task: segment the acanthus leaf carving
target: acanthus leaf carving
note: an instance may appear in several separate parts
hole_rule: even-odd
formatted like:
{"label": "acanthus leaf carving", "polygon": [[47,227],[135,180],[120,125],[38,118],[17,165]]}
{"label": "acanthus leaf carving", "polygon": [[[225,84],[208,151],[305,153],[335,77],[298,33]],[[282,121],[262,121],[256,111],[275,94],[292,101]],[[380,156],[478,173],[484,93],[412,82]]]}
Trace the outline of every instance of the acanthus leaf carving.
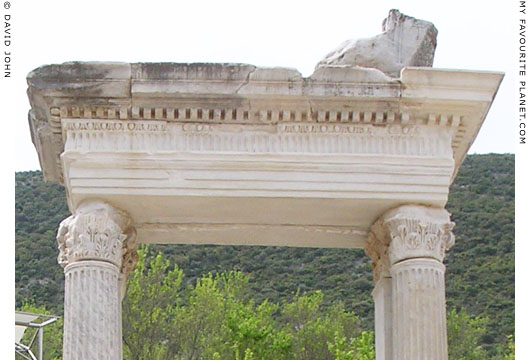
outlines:
{"label": "acanthus leaf carving", "polygon": [[127,240],[122,243],[122,249],[121,247],[122,257],[121,266],[119,276],[119,285],[121,298],[125,297],[127,279],[128,275],[135,269],[136,264],[138,260],[136,232],[135,228],[130,228],[127,236]]}
{"label": "acanthus leaf carving", "polygon": [[[74,214],[61,222],[57,236],[59,252],[58,263],[64,267],[76,261],[89,260],[98,260],[112,263],[120,269],[126,264],[129,269],[134,262],[136,247],[135,237],[131,235],[135,231],[128,216],[120,211],[103,202],[88,202],[80,205]],[[126,261],[121,260],[126,254]]]}
{"label": "acanthus leaf carving", "polygon": [[390,238],[389,249],[390,262],[393,264],[406,259],[422,257],[438,259],[442,263],[446,251],[454,244],[454,236],[451,230],[454,226],[454,223],[450,222],[448,213],[442,209],[436,209],[419,206],[407,206],[399,208],[392,214],[385,216],[383,223],[388,232]]}
{"label": "acanthus leaf carving", "polygon": [[394,264],[407,259],[416,258],[432,258],[442,262],[446,251],[455,243],[455,238],[452,232],[454,225],[450,220],[449,213],[443,209],[412,205],[405,205],[389,211],[376,221],[372,226],[365,250],[372,259],[372,267],[374,271],[374,282],[378,280],[383,272]]}
{"label": "acanthus leaf carving", "polygon": [[372,260],[371,266],[373,271],[373,277],[374,283],[377,283],[381,277],[389,276],[390,264],[388,254],[388,245],[385,240],[385,237],[381,230],[379,223],[375,223],[368,235],[367,244],[366,242],[365,252]]}

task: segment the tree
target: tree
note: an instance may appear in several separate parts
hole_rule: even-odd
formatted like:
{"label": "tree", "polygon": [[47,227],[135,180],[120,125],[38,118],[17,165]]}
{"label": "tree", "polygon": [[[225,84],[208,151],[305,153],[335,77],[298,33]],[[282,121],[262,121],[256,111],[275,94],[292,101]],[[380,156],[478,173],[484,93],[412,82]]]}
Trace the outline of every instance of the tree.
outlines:
{"label": "tree", "polygon": [[489,319],[482,317],[472,317],[462,308],[459,312],[454,307],[448,314],[447,319],[449,358],[451,360],[482,360],[488,358],[487,354],[480,344],[480,339],[486,332],[486,325]]}
{"label": "tree", "polygon": [[191,360],[230,359],[238,360],[327,359],[341,359],[351,352],[360,360],[371,360],[370,355],[373,351],[373,336],[368,333],[361,333],[358,318],[351,312],[347,312],[339,302],[327,308],[322,307],[323,294],[319,291],[306,295],[297,294],[292,302],[285,302],[281,305],[272,303],[266,300],[258,304],[250,297],[249,276],[238,271],[228,271],[216,275],[206,274],[197,280],[195,286],[181,289],[183,274],[177,267],[170,268],[169,262],[163,259],[161,254],[151,255],[147,247],[139,249],[139,260],[135,271],[130,275],[127,294],[123,306],[124,332],[124,353],[126,359],[168,359]]}
{"label": "tree", "polygon": [[513,335],[509,335],[507,338],[508,341],[507,346],[507,352],[506,352],[504,360],[515,360],[515,343]]}
{"label": "tree", "polygon": [[[450,191],[447,207],[455,224],[456,245],[447,254],[446,290],[448,307],[466,308],[470,314],[479,314],[489,319],[485,332],[479,343],[488,353],[486,359],[499,359],[506,346],[506,336],[514,332],[514,302],[515,294],[514,257],[514,204],[515,194],[514,169],[515,159],[513,154],[488,154],[484,155],[469,155],[461,166]],[[259,305],[266,300],[271,304],[281,304],[283,300],[290,299],[296,290],[306,293],[321,289],[326,295],[321,306],[327,309],[334,301],[342,300],[347,311],[355,311],[362,321],[364,331],[373,327],[373,302],[370,295],[372,272],[368,258],[361,249],[346,251],[342,249],[190,245],[157,245],[149,248],[162,251],[171,264],[177,264],[186,274],[186,283],[192,284],[209,272],[216,274],[228,269],[239,269],[253,278],[249,285],[251,298]],[[61,314],[63,310],[64,271],[57,263],[56,233],[59,222],[70,214],[65,198],[64,188],[57,184],[44,183],[41,171],[16,173],[16,213],[15,258],[16,306],[21,307],[23,299],[34,298],[36,305],[43,305],[54,314]],[[181,285],[180,293],[182,305],[187,305],[190,290]]]}
{"label": "tree", "polygon": [[129,276],[126,295],[122,304],[124,353],[126,359],[140,360],[147,359],[157,360],[172,359],[179,353],[178,342],[172,341],[175,336],[173,325],[178,314],[179,304],[181,300],[180,290],[183,274],[175,265],[172,269],[168,260],[163,259],[160,253],[155,256],[150,256],[148,247],[144,246],[138,250],[138,262],[134,271]]}
{"label": "tree", "polygon": [[352,338],[348,341],[344,336],[340,337],[337,333],[334,339],[334,343],[328,343],[328,348],[334,357],[333,360],[375,360],[374,336],[373,332],[363,331],[358,337]]}
{"label": "tree", "polygon": [[303,296],[297,294],[292,302],[283,304],[282,313],[283,320],[290,330],[293,338],[293,358],[302,360],[321,359],[340,359],[351,356],[355,353],[354,339],[361,334],[360,321],[354,313],[345,311],[341,303],[335,303],[326,310],[322,307],[324,296],[320,290]]}

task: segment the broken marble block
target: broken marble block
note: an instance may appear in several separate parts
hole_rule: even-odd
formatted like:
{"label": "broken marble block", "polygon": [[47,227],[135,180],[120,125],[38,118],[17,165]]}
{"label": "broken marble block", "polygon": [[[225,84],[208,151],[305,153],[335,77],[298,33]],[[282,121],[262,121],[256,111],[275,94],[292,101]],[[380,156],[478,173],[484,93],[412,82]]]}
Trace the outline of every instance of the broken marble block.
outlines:
{"label": "broken marble block", "polygon": [[388,16],[383,22],[383,33],[371,38],[346,41],[317,64],[317,68],[332,65],[346,65],[377,69],[392,77],[399,77],[401,68],[408,66],[417,66],[432,67],[436,45],[437,30],[432,23],[405,15],[394,9],[390,11]]}

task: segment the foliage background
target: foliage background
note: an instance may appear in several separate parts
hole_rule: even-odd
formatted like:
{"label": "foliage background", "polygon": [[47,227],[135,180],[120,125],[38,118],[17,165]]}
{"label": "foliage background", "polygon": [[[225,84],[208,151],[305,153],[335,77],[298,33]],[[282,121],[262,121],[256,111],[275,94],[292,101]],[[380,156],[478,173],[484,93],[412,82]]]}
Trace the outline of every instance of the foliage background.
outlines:
{"label": "foliage background", "polygon": [[[483,330],[478,335],[478,341],[491,359],[506,342],[507,336],[514,334],[514,206],[515,192],[514,173],[515,155],[488,154],[484,155],[469,155],[463,163],[451,188],[447,209],[452,213],[452,219],[455,223],[456,244],[449,252],[446,258],[447,269],[446,284],[448,309],[466,309],[471,318],[480,317]],[[258,305],[266,300],[274,305],[293,298],[294,294],[321,290],[325,295],[322,306],[327,307],[340,300],[346,309],[359,316],[362,330],[373,329],[373,304],[370,293],[373,287],[368,257],[360,250],[290,248],[280,247],[245,247],[223,246],[157,245],[152,250],[162,252],[169,261],[183,271],[182,286],[195,286],[198,278],[207,273],[215,275],[227,270],[239,270],[249,275],[250,296]],[[16,173],[16,295],[17,307],[21,307],[24,299],[29,299],[37,306],[44,306],[53,313],[62,315],[63,297],[63,273],[56,261],[57,251],[55,236],[59,222],[70,214],[65,201],[64,189],[60,185],[44,183],[40,171]]]}

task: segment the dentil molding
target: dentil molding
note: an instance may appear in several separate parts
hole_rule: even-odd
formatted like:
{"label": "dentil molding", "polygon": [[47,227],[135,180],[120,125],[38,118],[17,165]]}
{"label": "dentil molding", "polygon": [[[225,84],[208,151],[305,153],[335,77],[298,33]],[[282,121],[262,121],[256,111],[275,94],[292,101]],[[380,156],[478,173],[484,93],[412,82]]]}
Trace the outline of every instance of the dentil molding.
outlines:
{"label": "dentil molding", "polygon": [[[66,63],[59,65],[48,65],[34,70],[28,76],[28,92],[32,108],[29,117],[32,139],[37,149],[45,179],[63,183],[62,164],[58,159],[65,150],[63,135],[65,119],[93,119],[125,122],[136,131],[143,131],[130,123],[154,120],[169,124],[192,124],[191,129],[208,129],[210,125],[287,125],[286,130],[308,134],[321,133],[322,125],[329,136],[349,136],[367,125],[407,130],[412,126],[427,126],[444,133],[450,128],[449,151],[455,163],[455,174],[486,115],[503,75],[499,73],[421,68],[403,68],[399,78],[390,78],[377,70],[354,67],[334,66],[319,67],[310,77],[303,77],[297,70],[285,68],[261,68],[244,64],[182,64]],[[338,125],[341,132],[328,131]]]}

